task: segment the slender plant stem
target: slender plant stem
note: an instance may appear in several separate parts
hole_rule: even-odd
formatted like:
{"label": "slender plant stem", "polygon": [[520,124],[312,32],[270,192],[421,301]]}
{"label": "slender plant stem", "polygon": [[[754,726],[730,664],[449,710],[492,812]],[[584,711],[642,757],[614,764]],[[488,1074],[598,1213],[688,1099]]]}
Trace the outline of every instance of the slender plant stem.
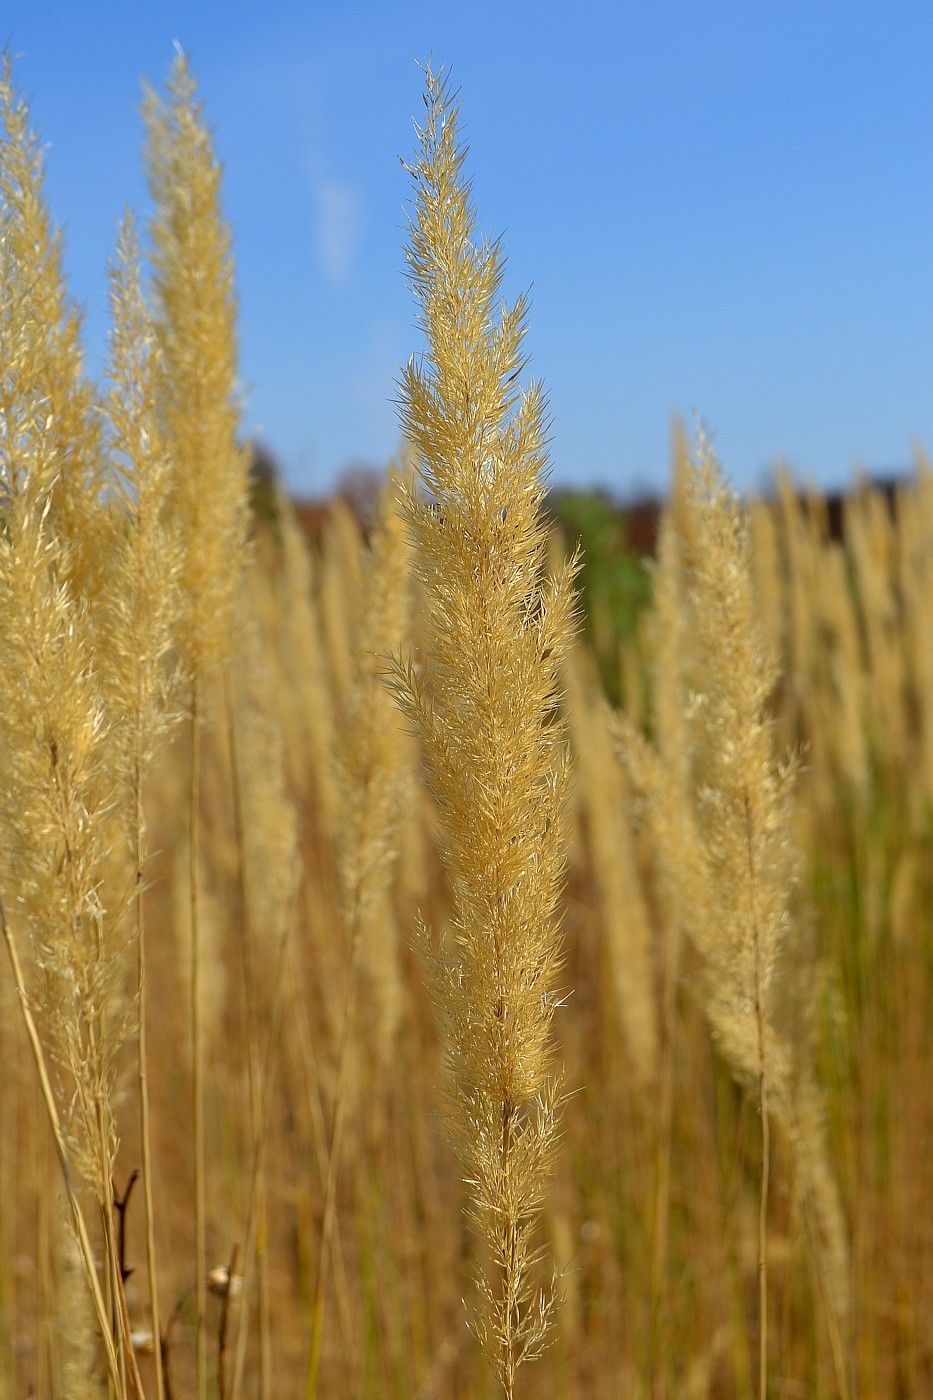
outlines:
{"label": "slender plant stem", "polygon": [[[121,1323],[120,1300],[121,1291],[117,1261],[116,1243],[113,1231],[113,1222],[107,1198],[98,1201],[102,1237],[104,1242],[104,1261],[108,1285],[107,1298],[111,1327],[121,1380],[121,1396],[126,1394],[125,1340]],[[102,1163],[106,1161],[106,1146],[99,1104],[97,1110],[97,1125],[99,1136],[98,1149]]]}
{"label": "slender plant stem", "polygon": [[261,1202],[259,1185],[263,1176],[266,1146],[269,1134],[275,1065],[278,1050],[284,997],[286,955],[291,929],[287,927],[282,936],[278,957],[269,1032],[262,1073],[260,1116],[254,1143],[242,1280],[242,1297],[239,1311],[230,1400],[239,1400],[245,1363],[249,1298],[252,1280],[251,1262],[256,1233],[260,1225],[260,1213]]}
{"label": "slender plant stem", "polygon": [[515,1346],[515,1326],[516,1302],[514,1296],[514,1283],[516,1271],[516,1223],[512,1200],[511,1179],[513,1127],[515,1111],[513,1105],[506,1100],[502,1105],[501,1132],[501,1157],[500,1161],[503,1184],[502,1202],[506,1216],[507,1246],[507,1264],[502,1277],[502,1319],[500,1366],[505,1400],[513,1400],[516,1365]]}
{"label": "slender plant stem", "polygon": [[764,990],[764,979],[761,956],[760,922],[757,904],[757,869],[753,850],[751,804],[747,796],[744,804],[752,914],[752,936],[754,963],[754,993],[758,1062],[759,1108],[761,1119],[761,1172],[758,1227],[759,1387],[759,1400],[766,1400],[767,1391],[768,1295],[767,1262],[767,1213],[770,1165],[770,1138]]}
{"label": "slender plant stem", "polygon": [[[125,1293],[121,1254],[114,1228],[112,1208],[113,1185],[110,1173],[110,1152],[108,1146],[103,1102],[98,1095],[95,1106],[97,1138],[99,1206],[106,1261],[107,1298],[121,1383],[120,1396],[127,1396],[126,1379],[128,1370],[133,1382],[135,1393],[143,1400],[144,1393],[132,1344],[131,1327]],[[89,1029],[90,1051],[96,1060],[98,1054],[96,1033],[92,1024]]]}
{"label": "slender plant stem", "polygon": [[[237,875],[240,910],[240,954],[244,992],[250,1127],[251,1140],[255,1145],[261,1134],[261,1109],[252,951],[252,929],[250,913],[242,791],[236,728],[236,720],[230,671],[228,666],[224,672],[224,692],[231,771],[232,800],[237,856]],[[269,1295],[268,1261],[264,1228],[255,1232],[254,1241],[257,1261],[260,1363],[260,1400],[272,1400],[272,1358]],[[265,1222],[265,1180],[264,1165],[260,1160],[257,1181],[257,1208],[259,1221]],[[251,1254],[244,1258],[244,1270],[251,1265]]]}
{"label": "slender plant stem", "polygon": [[768,1298],[766,1254],[767,1250],[767,1210],[770,1162],[767,1078],[763,1054],[760,1059],[759,1086],[762,1148],[761,1165],[761,1184],[758,1227],[759,1332],[759,1400],[765,1400],[767,1393],[767,1314]]}
{"label": "slender plant stem", "polygon": [[[13,1296],[14,1254],[12,1222],[16,1218],[8,1153],[0,1158],[0,1307]],[[0,1023],[0,1061],[6,1068],[3,1083],[0,1087],[0,1142],[12,1141],[11,1131],[15,1131],[16,1113],[13,1097],[19,1085],[18,1065],[14,1060],[16,1045],[8,1041],[4,1026]],[[0,1399],[10,1400],[15,1379],[15,1364],[11,1329],[7,1327],[0,1336]]]}
{"label": "slender plant stem", "polygon": [[[50,1241],[51,1179],[53,1171],[52,1155],[55,1145],[47,1140],[43,1142],[42,1163],[42,1176],[38,1184],[37,1197],[36,1243],[38,1260],[40,1317],[37,1329],[37,1392],[40,1397],[53,1396],[61,1371],[60,1343],[55,1313],[55,1291]],[[108,1381],[108,1397],[113,1394],[112,1382]]]}
{"label": "slender plant stem", "polygon": [[649,1328],[649,1390],[652,1395],[659,1391],[658,1362],[666,1289],[669,1237],[670,1194],[674,1074],[676,1057],[677,1009],[677,970],[679,959],[679,931],[672,919],[666,931],[663,997],[663,1023],[658,1095],[656,1167],[652,1240],[651,1302]]}
{"label": "slender plant stem", "polygon": [[132,1330],[126,1297],[124,1279],[121,1263],[121,1255],[113,1224],[112,1206],[109,1200],[104,1207],[105,1221],[105,1234],[113,1263],[114,1291],[116,1314],[116,1324],[121,1342],[120,1358],[132,1380],[135,1393],[141,1400],[145,1400],[145,1394],[132,1341]]}
{"label": "slender plant stem", "polygon": [[357,883],[351,917],[352,937],[349,969],[340,1032],[335,1098],[328,1152],[321,1237],[312,1307],[312,1327],[307,1386],[307,1400],[315,1400],[323,1337],[326,1274],[336,1214],[336,1193],[345,1117],[345,1092],[351,1034],[354,1017],[362,936],[362,923],[359,887]]}
{"label": "slender plant stem", "polygon": [[[102,1260],[103,1270],[102,1289],[111,1341],[115,1338],[113,1273],[109,1254],[106,1248],[105,1227],[98,1202],[98,1207],[101,1224],[101,1231],[105,1239],[104,1259]],[[122,1363],[122,1356],[117,1353],[115,1345],[115,1353],[117,1357],[118,1383],[115,1387],[112,1380],[108,1386],[108,1397],[112,1400],[119,1400],[119,1397],[125,1395],[125,1375]]]}
{"label": "slender plant stem", "polygon": [[50,1125],[84,1269],[105,1351],[109,1379],[117,1394],[121,1394],[119,1369],[106,1307],[101,1290],[85,1220],[75,1189],[66,1146],[41,1044],[31,1009],[16,942],[6,916],[4,903],[0,897],[0,920],[12,967],[20,1008],[38,1077],[41,1093]]}
{"label": "slender plant stem", "polygon": [[134,764],[134,809],[135,911],[137,958],[138,1036],[137,1076],[140,1118],[140,1136],[148,1282],[156,1391],[157,1400],[164,1400],[165,1395],[160,1341],[161,1337],[153,1205],[150,1116],[148,1085],[147,1036],[146,1021],[147,999],[143,870],[143,829],[142,776],[139,761]]}
{"label": "slender plant stem", "polygon": [[190,1010],[192,1041],[194,1142],[196,1351],[197,1391],[198,1400],[207,1400],[208,1368],[206,1324],[206,1185],[205,1172],[203,1019],[201,1012],[201,944],[199,876],[200,854],[200,781],[201,755],[199,678],[194,675],[191,692],[191,747],[189,837],[189,884],[191,939],[191,1001]]}

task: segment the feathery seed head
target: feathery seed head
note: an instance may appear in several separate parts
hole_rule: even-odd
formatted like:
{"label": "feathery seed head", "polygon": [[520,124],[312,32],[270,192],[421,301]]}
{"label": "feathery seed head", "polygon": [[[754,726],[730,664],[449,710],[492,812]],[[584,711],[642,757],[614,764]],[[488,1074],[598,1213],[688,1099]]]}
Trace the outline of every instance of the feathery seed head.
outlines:
{"label": "feathery seed head", "polygon": [[173,65],[166,101],[147,91],[145,107],[149,180],[156,209],[152,230],[160,374],[159,411],[173,466],[172,503],[181,537],[182,555],[180,579],[185,608],[181,621],[181,645],[190,674],[199,676],[224,660],[229,653],[239,567],[245,546],[248,509],[248,465],[246,449],[236,442],[238,415],[236,313],[230,231],[220,209],[220,171],[186,59],[180,54]]}
{"label": "feathery seed head", "polygon": [[562,727],[555,713],[563,660],[573,628],[573,562],[546,579],[548,536],[541,510],[546,468],[545,403],[539,385],[519,386],[526,301],[497,310],[503,265],[499,244],[475,241],[475,219],[457,137],[457,111],[444,80],[427,72],[427,120],[412,173],[416,206],[406,253],[427,347],[421,362],[409,361],[402,381],[402,419],[418,475],[404,495],[426,607],[428,639],[425,673],[400,668],[397,688],[424,744],[429,779],[444,821],[444,856],[454,893],[451,939],[438,970],[437,995],[447,1035],[458,1140],[475,1216],[492,1249],[499,1289],[484,1288],[481,1331],[509,1395],[517,1363],[540,1345],[548,1309],[537,1308],[530,1279],[534,1255],[531,1234],[542,1187],[542,1172],[556,1129],[549,1047],[554,984],[560,964],[557,909],[563,875],[562,823],[569,769]]}

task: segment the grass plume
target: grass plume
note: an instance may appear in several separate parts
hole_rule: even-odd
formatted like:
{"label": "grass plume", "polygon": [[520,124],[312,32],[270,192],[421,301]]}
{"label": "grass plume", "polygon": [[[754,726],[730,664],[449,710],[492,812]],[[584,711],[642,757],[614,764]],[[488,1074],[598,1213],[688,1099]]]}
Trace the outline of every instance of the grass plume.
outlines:
{"label": "grass plume", "polygon": [[237,357],[231,240],[218,200],[221,174],[185,56],[178,54],[170,76],[166,101],[147,91],[145,115],[148,131],[147,166],[155,208],[152,230],[157,336],[161,367],[159,408],[172,461],[171,505],[178,524],[181,554],[179,581],[184,604],[179,621],[180,649],[189,680],[191,724],[191,766],[189,796],[191,937],[191,1008],[195,1161],[197,1397],[206,1400],[208,1381],[206,1322],[206,1172],[204,1130],[204,1050],[202,1029],[199,908],[201,744],[205,681],[229,659],[241,556],[244,550],[248,504],[246,451],[237,443]]}
{"label": "grass plume", "polygon": [[[776,660],[767,648],[756,618],[747,522],[704,437],[700,438],[700,464],[688,474],[686,509],[690,535],[681,539],[685,574],[681,603],[692,693],[682,696],[688,722],[680,729],[685,750],[657,754],[623,726],[623,749],[637,784],[646,795],[661,868],[678,918],[703,957],[706,1005],[713,1031],[733,1072],[756,1092],[761,1124],[758,1236],[758,1392],[764,1400],[768,1382],[768,1208],[771,1165],[770,1120],[774,1114],[789,1131],[807,1190],[820,1179],[824,1201],[830,1182],[808,1052],[812,1036],[797,1044],[787,1030],[790,1015],[801,1037],[811,990],[795,972],[806,952],[795,918],[800,869],[793,829],[793,767],[778,764],[768,707],[777,679]],[[836,1249],[836,1303],[845,1308],[845,1252]],[[792,935],[796,946],[791,960],[787,944]]]}
{"label": "grass plume", "polygon": [[[117,757],[124,794],[124,817],[133,870],[134,933],[137,959],[137,1069],[142,1177],[152,1336],[161,1337],[156,1258],[147,1045],[147,972],[143,885],[149,851],[143,788],[159,742],[172,724],[173,677],[167,663],[180,603],[178,584],[181,559],[177,532],[166,516],[172,469],[158,418],[158,353],[154,327],[143,293],[138,242],[132,218],[128,214],[122,224],[111,280],[112,331],[109,370],[111,389],[106,408],[119,491],[109,517],[113,534],[109,566],[104,679],[117,740]],[[160,1348],[153,1349],[157,1400],[164,1395]]]}
{"label": "grass plume", "polygon": [[399,689],[424,745],[429,779],[444,822],[443,855],[453,890],[450,944],[438,950],[435,985],[453,1083],[452,1119],[474,1219],[491,1252],[492,1278],[480,1275],[477,1332],[510,1398],[520,1363],[538,1354],[546,1339],[553,1298],[534,1284],[535,1228],[547,1165],[556,1140],[558,1092],[549,1045],[560,959],[557,907],[563,876],[562,826],[569,761],[555,706],[573,615],[572,564],[546,580],[547,535],[542,516],[546,458],[544,397],[537,383],[520,389],[525,298],[498,312],[503,260],[498,245],[476,241],[476,223],[457,133],[457,109],[445,81],[428,71],[419,156],[410,170],[417,203],[406,256],[428,348],[422,362],[410,361],[402,385],[402,423],[414,453],[419,480],[406,499],[427,615],[428,649],[424,671],[402,670]]}

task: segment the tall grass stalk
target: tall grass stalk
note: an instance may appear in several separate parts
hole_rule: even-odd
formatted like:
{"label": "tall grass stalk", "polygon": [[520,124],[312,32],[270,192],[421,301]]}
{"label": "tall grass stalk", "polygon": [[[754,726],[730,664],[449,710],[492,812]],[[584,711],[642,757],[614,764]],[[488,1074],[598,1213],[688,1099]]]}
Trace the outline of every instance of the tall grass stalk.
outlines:
{"label": "tall grass stalk", "polygon": [[[147,971],[144,890],[148,843],[143,790],[158,741],[174,720],[169,708],[173,683],[165,664],[179,605],[177,582],[180,563],[177,535],[164,518],[171,469],[157,419],[158,370],[154,328],[143,295],[138,246],[133,220],[127,215],[122,226],[111,281],[112,332],[109,371],[112,387],[106,406],[119,490],[119,510],[114,512],[107,611],[107,663],[103,673],[119,742],[119,764],[127,799],[124,821],[132,862],[134,931],[137,961],[137,1082],[147,1265],[153,1340],[161,1336],[155,1237],[147,1037]],[[157,1400],[164,1396],[160,1347],[153,1346]]]}
{"label": "tall grass stalk", "polygon": [[204,1107],[204,1038],[201,983],[202,977],[200,901],[201,832],[200,813],[201,755],[201,735],[200,682],[196,673],[191,680],[190,703],[190,768],[188,825],[189,843],[189,909],[191,936],[190,1013],[192,1064],[192,1113],[194,1162],[196,1353],[198,1400],[206,1400],[207,1384],[206,1292],[207,1288],[206,1211],[206,1165]]}
{"label": "tall grass stalk", "polygon": [[[258,1050],[257,1042],[258,1032],[254,984],[253,933],[249,897],[240,762],[231,675],[228,666],[224,673],[224,703],[231,776],[231,791],[236,849],[236,861],[240,914],[240,960],[244,997],[250,1139],[252,1145],[261,1139],[261,1119]],[[260,1400],[268,1400],[271,1383],[271,1350],[268,1287],[268,1264],[265,1248],[260,1248],[257,1261],[260,1358]],[[265,1184],[260,1165],[257,1171],[258,1210],[262,1212],[265,1206]]]}
{"label": "tall grass stalk", "polygon": [[547,1339],[554,1295],[535,1284],[535,1233],[546,1168],[556,1140],[559,1092],[551,1067],[550,1035],[561,959],[556,911],[563,875],[562,823],[569,768],[562,727],[555,715],[561,669],[573,624],[572,564],[545,578],[548,539],[542,513],[546,459],[545,404],[539,385],[519,388],[526,299],[499,311],[503,265],[499,245],[475,241],[475,217],[457,133],[457,107],[444,80],[428,71],[419,155],[410,170],[416,200],[406,257],[428,347],[421,363],[409,361],[402,384],[402,420],[420,478],[405,499],[427,616],[428,647],[425,671],[400,667],[399,694],[422,739],[431,784],[444,823],[443,854],[451,884],[453,907],[449,945],[436,948],[425,932],[452,1079],[451,1121],[474,1219],[490,1251],[492,1274],[479,1273],[474,1326],[507,1397],[513,1396],[519,1365],[539,1354]]}
{"label": "tall grass stalk", "polygon": [[160,410],[174,470],[170,496],[181,536],[180,584],[185,605],[180,618],[180,648],[189,679],[191,754],[189,796],[191,951],[192,965],[190,1010],[193,1071],[197,1395],[206,1400],[208,1384],[206,1317],[206,1174],[204,1108],[204,1054],[201,994],[200,904],[200,771],[205,680],[228,657],[248,509],[246,455],[236,442],[237,416],[235,305],[230,235],[219,206],[220,171],[185,56],[179,54],[172,69],[166,103],[149,90],[146,99],[148,173],[155,205],[152,233],[161,375]]}
{"label": "tall grass stalk", "polygon": [[[42,155],[5,57],[0,76],[0,416],[0,607],[5,624],[0,635],[0,691],[5,772],[0,811],[8,872],[17,890],[17,914],[28,930],[44,1035],[61,1072],[57,1079],[63,1113],[53,1120],[53,1131],[65,1133],[71,1159],[95,1193],[104,1244],[104,1286],[112,1301],[110,1336],[122,1396],[129,1330],[113,1231],[111,1185],[118,1140],[115,1107],[117,1060],[126,1036],[122,951],[117,931],[125,909],[121,896],[106,886],[115,780],[109,770],[114,733],[94,654],[102,613],[102,582],[109,560],[108,514],[102,495],[104,453],[92,393],[83,373],[77,312],[68,299],[61,266],[61,243],[44,206]],[[22,997],[26,988],[17,958],[17,974]]]}
{"label": "tall grass stalk", "polygon": [[701,439],[701,459],[688,481],[689,537],[682,539],[686,572],[683,596],[685,636],[690,638],[690,681],[694,689],[682,756],[655,756],[629,732],[626,751],[638,784],[648,795],[662,870],[681,924],[692,936],[705,960],[706,1002],[713,1030],[735,1074],[754,1084],[761,1125],[761,1150],[757,1228],[758,1392],[765,1399],[768,1375],[768,1208],[771,1170],[770,1116],[780,1109],[785,1123],[791,1123],[795,1087],[800,1088],[790,1041],[779,1025],[781,998],[790,994],[784,946],[791,923],[797,864],[792,836],[791,771],[776,764],[767,707],[776,679],[776,665],[759,632],[754,608],[747,526],[738,505],[728,491],[705,439]]}

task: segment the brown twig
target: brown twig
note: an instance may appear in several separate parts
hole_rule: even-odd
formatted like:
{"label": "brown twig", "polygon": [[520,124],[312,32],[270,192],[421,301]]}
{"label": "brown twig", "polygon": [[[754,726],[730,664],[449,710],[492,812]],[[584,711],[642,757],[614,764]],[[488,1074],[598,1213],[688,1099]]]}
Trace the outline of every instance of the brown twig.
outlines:
{"label": "brown twig", "polygon": [[121,1279],[124,1285],[134,1270],[126,1266],[126,1218],[130,1197],[135,1184],[139,1177],[139,1171],[135,1168],[131,1173],[122,1196],[113,1187],[113,1208],[117,1212],[118,1222],[118,1262]]}
{"label": "brown twig", "polygon": [[170,1352],[172,1332],[175,1324],[181,1315],[186,1300],[192,1292],[192,1288],[188,1288],[180,1295],[159,1339],[159,1352],[162,1363],[164,1394],[166,1400],[174,1400],[174,1392],[171,1384],[170,1369]]}

